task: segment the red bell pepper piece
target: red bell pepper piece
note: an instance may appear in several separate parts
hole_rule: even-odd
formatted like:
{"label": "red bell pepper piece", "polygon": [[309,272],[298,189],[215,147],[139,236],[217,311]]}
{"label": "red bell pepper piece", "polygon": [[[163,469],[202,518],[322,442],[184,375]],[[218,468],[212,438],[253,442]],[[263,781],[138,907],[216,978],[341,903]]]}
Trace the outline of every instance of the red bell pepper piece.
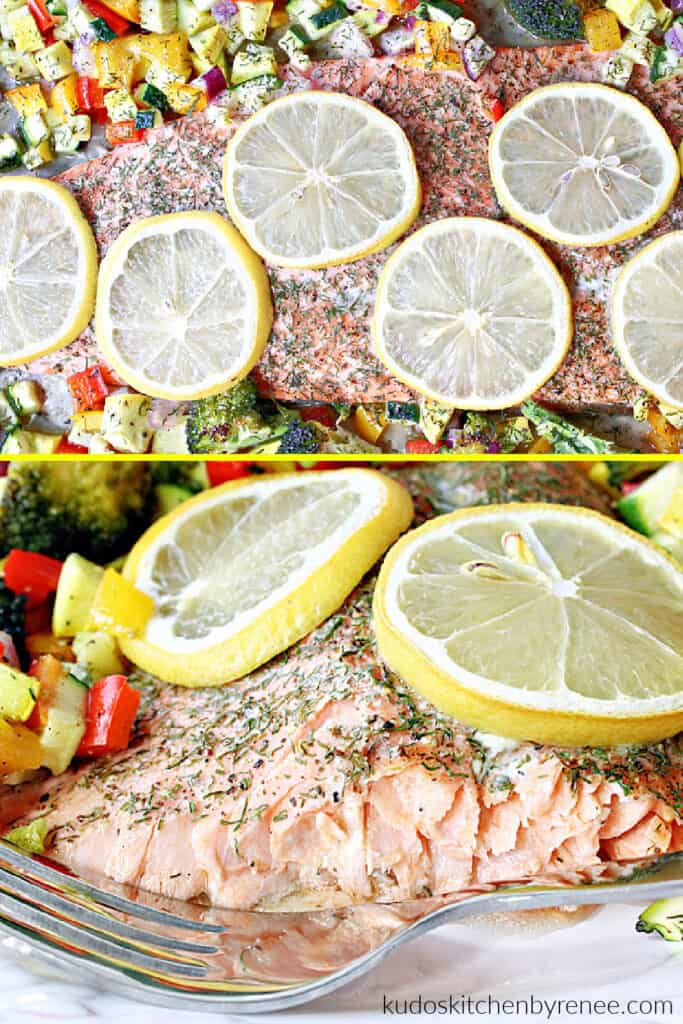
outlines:
{"label": "red bell pepper piece", "polygon": [[415,440],[410,440],[406,442],[406,452],[412,454],[434,454],[440,452],[440,447],[438,444],[434,444],[425,439],[417,439]]}
{"label": "red bell pepper piece", "polygon": [[87,447],[71,443],[66,437],[63,437],[58,444],[56,451],[57,454],[87,454],[89,450]]}
{"label": "red bell pepper piece", "polygon": [[56,23],[46,6],[44,0],[28,0],[28,8],[41,34],[44,34],[52,29]]}
{"label": "red bell pepper piece", "polygon": [[45,602],[49,594],[56,591],[62,568],[62,562],[39,553],[13,549],[8,555],[4,569],[4,577],[7,587],[16,593],[27,595],[29,608]]}
{"label": "red bell pepper piece", "polygon": [[67,377],[67,384],[76,404],[77,412],[101,409],[109,393],[109,387],[105,379],[102,367],[98,364]]}
{"label": "red bell pepper piece", "polygon": [[25,616],[25,631],[27,635],[50,632],[51,630],[52,614],[51,603],[46,601],[33,607],[29,604]]}
{"label": "red bell pepper piece", "polygon": [[498,97],[489,97],[486,103],[487,111],[489,115],[494,122],[498,122],[503,117],[505,110],[503,103]]}
{"label": "red bell pepper piece", "polygon": [[242,478],[250,475],[249,463],[242,461],[231,461],[211,461],[206,463],[207,474],[212,488],[226,482]]}
{"label": "red bell pepper piece", "polygon": [[131,120],[117,123],[107,123],[105,130],[105,137],[107,142],[112,146],[124,144],[135,143],[141,141],[144,135],[144,131],[140,129],[135,129],[135,121]]}
{"label": "red bell pepper piece", "polygon": [[111,675],[103,678],[93,685],[89,692],[86,729],[77,752],[77,756],[88,757],[121,751],[127,749],[132,729],[140,703],[140,693],[128,685],[126,675]]}
{"label": "red bell pepper piece", "polygon": [[80,76],[76,84],[76,91],[79,108],[81,111],[88,113],[104,109],[104,92],[96,79]]}
{"label": "red bell pepper piece", "polygon": [[329,405],[318,405],[314,406],[305,406],[298,409],[302,420],[307,421],[314,421],[333,430],[336,426],[338,415],[333,406]]}
{"label": "red bell pepper piece", "polygon": [[112,10],[107,6],[97,0],[84,0],[86,8],[97,18],[102,19],[117,36],[121,36],[125,34],[130,27],[130,22]]}
{"label": "red bell pepper piece", "polygon": [[643,481],[641,480],[634,481],[626,481],[622,482],[621,487],[621,493],[624,497],[634,492],[642,485]]}

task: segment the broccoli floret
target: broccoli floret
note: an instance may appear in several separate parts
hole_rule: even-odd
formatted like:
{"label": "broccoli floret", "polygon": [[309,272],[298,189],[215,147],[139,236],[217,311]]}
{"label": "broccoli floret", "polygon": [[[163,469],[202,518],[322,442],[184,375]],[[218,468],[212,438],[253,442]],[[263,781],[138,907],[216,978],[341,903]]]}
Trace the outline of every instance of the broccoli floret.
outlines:
{"label": "broccoli floret", "polygon": [[206,468],[204,462],[185,462],[166,461],[151,463],[152,485],[173,485],[184,489],[194,494],[208,488],[209,484]]}
{"label": "broccoli floret", "polygon": [[286,432],[282,438],[277,453],[286,454],[295,454],[302,453],[309,454],[318,452],[324,439],[324,435],[318,426],[312,421],[305,422],[297,419],[292,421],[289,425]]}
{"label": "broccoli floret", "polygon": [[282,436],[295,415],[271,400],[261,398],[253,381],[247,378],[225,393],[196,401],[191,404],[186,426],[186,438],[190,452],[201,454],[228,454],[267,443]]}
{"label": "broccoli floret", "polygon": [[0,503],[0,554],[16,548],[44,553],[62,560],[72,551],[98,562],[107,562],[126,552],[151,520],[150,474],[148,465],[141,462],[15,463],[11,465]]}
{"label": "broccoli floret", "polygon": [[13,593],[0,579],[0,631],[7,633],[14,639],[16,644],[20,645],[25,631],[25,608],[27,599],[25,595]]}
{"label": "broccoli floret", "polygon": [[579,5],[571,0],[507,0],[507,8],[518,23],[530,33],[540,38],[551,40],[570,40],[583,38],[583,31],[581,9]]}

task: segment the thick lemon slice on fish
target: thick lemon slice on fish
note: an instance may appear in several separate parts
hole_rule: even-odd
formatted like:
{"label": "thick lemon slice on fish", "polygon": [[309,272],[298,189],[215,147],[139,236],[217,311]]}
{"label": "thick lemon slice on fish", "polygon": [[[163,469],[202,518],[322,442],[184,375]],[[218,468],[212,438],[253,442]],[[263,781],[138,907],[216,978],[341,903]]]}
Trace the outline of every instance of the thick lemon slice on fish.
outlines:
{"label": "thick lemon slice on fish", "polygon": [[233,227],[216,213],[185,212],[141,220],[128,227],[110,247],[101,266],[95,323],[97,340],[109,361],[124,380],[144,394],[174,400],[188,400],[218,393],[248,374],[262,354],[272,323],[272,308],[266,269]]}
{"label": "thick lemon slice on fish", "polygon": [[134,547],[123,572],[127,579],[155,600],[155,611],[142,638],[120,640],[123,651],[135,664],[163,679],[187,686],[219,685],[241,677],[297,641],[334,612],[369,569],[412,520],[412,502],[405,488],[387,477],[371,470],[351,468],[337,471],[266,475],[230,483],[199,495],[156,523]]}
{"label": "thick lemon slice on fish", "polygon": [[630,374],[647,390],[662,402],[683,409],[683,230],[662,235],[637,253],[621,270],[614,289],[611,308],[614,340],[621,358]]}
{"label": "thick lemon slice on fish", "polygon": [[34,177],[7,176],[0,179],[0,353],[0,365],[14,365],[36,358],[72,342],[86,327],[93,313],[97,275],[97,250],[93,234],[75,199],[67,189],[57,184]]}
{"label": "thick lemon slice on fish", "polygon": [[680,177],[678,158],[666,132],[649,110],[632,96],[607,86],[589,83],[563,83],[536,89],[521,100],[498,122],[491,136],[489,154],[490,169],[498,199],[510,215],[540,235],[561,243],[577,246],[595,246],[613,243],[645,232],[661,217],[673,198]]}
{"label": "thick lemon slice on fish", "polygon": [[464,409],[503,409],[517,404],[534,393],[556,370],[566,355],[572,332],[571,300],[559,272],[537,243],[516,229],[494,220],[462,217],[433,222],[410,236],[390,257],[381,276],[376,301],[373,331],[376,352],[395,377],[441,404]]}
{"label": "thick lemon slice on fish", "polygon": [[300,268],[317,268],[350,262],[385,248],[403,234],[418,215],[421,199],[420,184],[410,143],[399,125],[368,103],[341,93],[309,91],[286,96],[264,107],[237,130],[227,148],[224,169],[224,194],[231,217],[251,246],[271,264]]}
{"label": "thick lemon slice on fish", "polygon": [[384,562],[375,593],[374,616],[380,653],[388,665],[438,707],[464,722],[499,735],[548,743],[597,746],[658,741],[683,729],[683,573],[653,543],[597,512],[557,505],[515,504],[462,510],[434,520],[407,535],[393,547]]}

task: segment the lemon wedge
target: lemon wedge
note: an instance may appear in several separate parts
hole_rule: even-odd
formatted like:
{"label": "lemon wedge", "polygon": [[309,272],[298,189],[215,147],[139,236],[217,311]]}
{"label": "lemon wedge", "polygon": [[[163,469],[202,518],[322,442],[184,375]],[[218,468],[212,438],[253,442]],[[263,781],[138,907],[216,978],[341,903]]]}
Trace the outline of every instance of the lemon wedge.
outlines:
{"label": "lemon wedge", "polygon": [[270,331],[272,314],[268,277],[262,263],[226,219],[209,212],[185,212],[143,219],[129,226],[110,247],[101,265],[95,323],[97,340],[110,363],[125,381],[144,394],[174,400],[196,399],[221,392],[249,373],[261,356]]}
{"label": "lemon wedge", "polygon": [[594,511],[557,505],[515,504],[462,510],[434,520],[407,535],[393,547],[384,562],[375,593],[374,614],[379,650],[386,663],[437,707],[471,725],[506,737],[547,743],[597,746],[658,741],[683,729],[683,575],[669,557],[640,535]]}
{"label": "lemon wedge", "polygon": [[224,167],[224,195],[232,219],[252,247],[270,264],[299,268],[319,268],[356,260],[387,247],[405,232],[418,215],[421,199],[420,184],[410,143],[400,126],[367,102],[339,93],[305,91],[281,98],[263,108],[238,129],[228,145]]}
{"label": "lemon wedge", "polygon": [[134,663],[165,680],[187,686],[219,685],[243,676],[291,645],[333,613],[363,576],[412,520],[412,501],[403,486],[372,470],[349,468],[336,471],[272,474],[241,479],[196,496],[156,523],[136,544],[124,567],[124,578],[154,600],[154,611],[140,637],[121,637],[121,649]]}
{"label": "lemon wedge", "polygon": [[537,243],[516,229],[494,220],[464,217],[435,221],[411,235],[389,258],[379,281],[373,326],[374,345],[379,358],[397,378],[439,404],[464,409],[503,409],[517,404],[530,396],[552,375],[564,359],[572,336],[571,298],[559,272]]}
{"label": "lemon wedge", "polygon": [[543,237],[572,246],[593,246],[610,244],[648,231],[670,205],[680,178],[678,158],[668,135],[649,109],[632,96],[610,87],[591,83],[560,83],[536,89],[511,108],[497,124],[491,136],[489,152],[490,171],[499,201],[511,216]]}
{"label": "lemon wedge", "polygon": [[0,179],[0,364],[6,366],[26,362],[69,344],[78,337],[88,324],[94,308],[97,273],[97,250],[93,234],[75,199],[67,189],[55,183],[34,177],[9,175]]}

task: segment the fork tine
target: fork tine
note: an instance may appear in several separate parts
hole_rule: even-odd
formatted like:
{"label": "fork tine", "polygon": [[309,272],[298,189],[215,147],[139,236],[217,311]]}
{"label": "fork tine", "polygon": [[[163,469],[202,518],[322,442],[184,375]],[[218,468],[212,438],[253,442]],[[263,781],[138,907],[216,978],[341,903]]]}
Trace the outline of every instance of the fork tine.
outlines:
{"label": "fork tine", "polygon": [[225,930],[221,925],[190,920],[107,892],[81,879],[57,870],[44,863],[37,860],[0,839],[0,864],[3,860],[23,877],[39,879],[62,891],[67,889],[76,892],[95,903],[109,909],[148,921],[188,931],[207,932],[223,934]]}
{"label": "fork tine", "polygon": [[20,897],[25,901],[44,908],[48,908],[73,921],[97,931],[152,948],[166,948],[172,950],[179,950],[196,954],[211,954],[219,951],[217,947],[173,938],[143,930],[118,919],[110,913],[95,910],[81,902],[70,900],[55,892],[13,873],[7,871],[0,867],[0,891]]}
{"label": "fork tine", "polygon": [[[123,969],[147,972],[157,975],[163,970],[164,976],[180,978],[205,978],[208,972],[206,965],[190,962],[162,954],[152,956],[124,943],[103,937],[92,931],[83,931],[80,927],[51,914],[32,903],[28,903],[0,890],[0,917],[13,923],[58,940],[67,945],[116,963]],[[88,940],[84,947],[84,936]]]}

